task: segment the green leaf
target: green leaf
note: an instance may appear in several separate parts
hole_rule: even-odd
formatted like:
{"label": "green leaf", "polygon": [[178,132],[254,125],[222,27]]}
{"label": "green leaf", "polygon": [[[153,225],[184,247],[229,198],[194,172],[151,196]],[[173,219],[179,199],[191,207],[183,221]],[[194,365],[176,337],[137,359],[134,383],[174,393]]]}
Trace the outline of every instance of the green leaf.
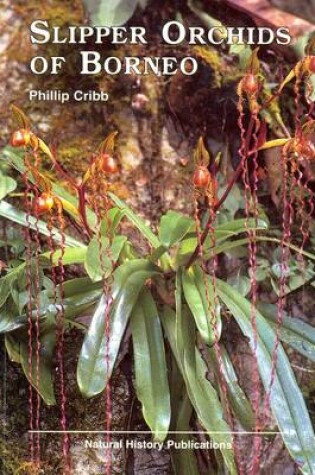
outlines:
{"label": "green leaf", "polygon": [[[300,319],[294,318],[284,314],[282,324],[279,329],[279,334],[281,340],[312,361],[315,362],[315,328]],[[272,327],[273,329],[277,329],[277,306],[270,304],[260,304],[259,309]]]}
{"label": "green leaf", "polygon": [[[163,326],[179,368],[183,376],[189,398],[197,414],[199,421],[206,430],[213,441],[225,447],[220,449],[230,475],[236,475],[237,471],[232,450],[232,437],[230,432],[230,428],[223,418],[223,409],[216,392],[209,380],[206,379],[207,369],[199,351],[195,348],[195,363],[192,357],[191,349],[192,347],[192,340],[188,332],[183,335],[183,342],[184,348],[178,347],[179,341],[176,341],[176,316],[173,310],[166,305],[162,317]],[[182,314],[186,320],[187,326],[191,323],[189,311]],[[186,355],[183,360],[179,355],[183,353]]]}
{"label": "green leaf", "polygon": [[[183,306],[182,303],[182,271],[181,269],[176,273],[175,288],[175,294],[176,314],[176,318],[175,335],[176,345],[178,356],[182,361],[184,352],[184,345],[183,345],[181,329],[182,325],[182,314],[181,316]],[[196,333],[194,327],[194,335]]]}
{"label": "green leaf", "polygon": [[[98,302],[103,292],[103,286],[101,282],[97,283],[93,283],[90,279],[85,277],[86,278],[78,278],[66,281],[63,287],[64,295],[63,303],[64,307],[65,318],[71,319],[83,313]],[[60,294],[58,285],[57,290],[57,295]]]}
{"label": "green leaf", "polygon": [[110,242],[107,237],[102,237],[101,240],[95,236],[89,243],[84,263],[86,271],[92,281],[94,282],[102,280],[102,278],[109,275],[112,269],[111,261],[109,256],[110,254],[109,248]]}
{"label": "green leaf", "polygon": [[64,304],[64,313],[66,318],[71,319],[81,314],[93,306],[98,302],[100,298],[102,293],[102,288],[98,288],[100,289],[88,290],[64,299],[63,306]]}
{"label": "green leaf", "polygon": [[25,271],[25,263],[22,263],[22,264],[9,271],[7,274],[0,279],[0,308],[2,307],[8,298],[11,293],[11,290],[13,285],[17,280],[21,278],[21,277]]}
{"label": "green leaf", "polygon": [[0,200],[1,200],[10,193],[14,191],[16,189],[17,185],[16,181],[12,178],[4,175],[1,173],[0,174]]}
{"label": "green leaf", "polygon": [[[80,221],[80,217],[77,211],[78,205],[78,199],[72,195],[63,187],[55,183],[51,180],[46,177],[46,180],[50,182],[52,189],[53,193],[61,199],[65,208],[67,208],[67,212],[75,219]],[[17,150],[11,147],[5,147],[2,152],[2,155],[5,160],[18,171],[22,174],[26,171],[24,160],[22,157],[24,157],[24,152],[17,152]],[[96,223],[96,217],[94,212],[90,208],[86,207],[86,211],[88,223],[92,229]],[[30,172],[28,172],[27,176],[31,183],[34,183],[34,178]]]}
{"label": "green leaf", "polygon": [[80,264],[84,263],[87,252],[87,248],[82,246],[78,247],[65,248],[63,251],[59,249],[55,250],[51,256],[51,252],[47,252],[40,255],[40,259],[44,266],[51,262],[58,267],[61,258],[63,265],[67,265]]}
{"label": "green leaf", "polygon": [[157,309],[151,293],[147,289],[143,289],[140,293],[131,316],[131,329],[133,342],[136,386],[137,396],[142,405],[142,410],[145,421],[152,431],[155,440],[164,441],[167,435],[169,427],[171,414],[170,411],[170,396],[165,355],[164,343],[162,331]]}
{"label": "green leaf", "polygon": [[107,237],[102,237],[100,243],[97,237],[95,237],[90,241],[85,258],[85,268],[91,280],[95,282],[108,277],[112,273],[114,264],[116,263],[118,259],[123,247],[127,240],[127,237],[118,235],[114,237],[112,245]]}
{"label": "green leaf", "polygon": [[168,211],[167,214],[162,217],[161,220],[159,232],[159,237],[162,245],[168,248],[179,241],[187,234],[189,230],[194,229],[195,225],[193,220],[189,217],[183,215],[183,214],[173,211]]}
{"label": "green leaf", "polygon": [[[130,315],[137,300],[139,294],[146,280],[158,274],[159,270],[156,266],[144,259],[139,259],[127,262],[118,267],[114,273],[114,283],[111,290],[111,296],[107,296],[103,295],[95,312],[82,346],[79,358],[77,370],[77,379],[80,390],[84,396],[91,397],[103,391],[112,373],[122,340]],[[108,337],[109,348],[105,336],[105,315],[108,310],[109,301],[112,296],[113,304],[110,311],[110,333]],[[108,353],[109,358],[108,369],[105,357]]]}
{"label": "green leaf", "polygon": [[257,224],[255,219],[250,218],[249,220],[243,219],[236,219],[225,223],[219,224],[215,227],[215,234],[216,240],[221,240],[221,238],[228,238],[237,235],[241,233],[247,233],[249,228],[250,229],[263,230],[267,230],[269,227],[268,223],[262,219],[257,219]]}
{"label": "green leaf", "polygon": [[244,44],[234,43],[236,44],[232,44],[229,48],[229,54],[238,56],[239,58],[240,69],[245,70],[252,52],[250,45]]}
{"label": "green leaf", "polygon": [[112,0],[109,2],[106,0],[84,0],[84,4],[89,15],[91,19],[91,23],[93,26],[102,25],[110,27],[115,26],[119,26],[125,24],[132,16],[138,4],[138,0]]}
{"label": "green leaf", "polygon": [[123,211],[118,208],[111,208],[107,213],[106,219],[102,219],[101,230],[101,234],[105,236],[105,235],[115,233],[121,221],[125,215],[124,211]]}
{"label": "green leaf", "polygon": [[[195,454],[193,449],[186,449],[174,449],[171,454],[175,467],[175,475],[199,475],[199,470]],[[193,412],[193,408],[186,392],[179,405],[177,400],[178,412],[176,422],[176,432],[189,432],[190,428],[189,424]],[[191,439],[191,435],[182,433],[175,435],[176,442],[183,444],[188,443]]]}
{"label": "green leaf", "polygon": [[[212,239],[208,236],[203,246],[203,252],[206,259],[212,256],[235,248],[248,242],[246,238],[242,240],[225,242],[229,239],[243,233],[247,233],[249,229],[264,230],[268,230],[268,224],[266,221],[259,219],[256,228],[254,219],[249,219],[246,226],[246,220],[242,219],[237,219],[222,224],[216,225],[214,237],[216,246],[212,248],[213,244]],[[198,243],[196,235],[188,236],[180,244],[175,260],[177,266],[184,265],[195,250]]]}
{"label": "green leaf", "polygon": [[217,380],[219,380],[220,372],[221,367],[222,374],[226,382],[228,398],[231,404],[233,410],[238,420],[244,428],[249,431],[253,430],[255,426],[255,417],[250,403],[241,387],[239,386],[236,374],[233,365],[225,348],[221,345],[220,347],[221,363],[220,365],[219,357],[213,347],[209,349],[209,354],[216,376]]}
{"label": "green leaf", "polygon": [[[158,238],[139,216],[138,216],[121,200],[117,196],[112,193],[107,194],[119,209],[120,208],[123,211],[125,216],[129,219],[130,222],[134,224],[144,237],[149,241],[153,248],[157,249],[159,248],[163,248],[162,244]],[[160,258],[161,265],[163,268],[165,270],[170,268],[170,258],[169,254],[168,254],[163,251]]]}
{"label": "green leaf", "polygon": [[63,286],[64,294],[65,298],[69,298],[74,297],[81,294],[82,293],[91,292],[97,289],[102,289],[102,284],[100,283],[94,283],[87,277],[81,277],[79,278],[71,279],[66,281]]}
{"label": "green leaf", "polygon": [[10,360],[14,362],[19,364],[21,363],[20,352],[20,346],[19,342],[15,337],[14,333],[7,333],[5,336],[5,346],[9,356]]}
{"label": "green leaf", "polygon": [[[43,221],[39,220],[38,221],[32,216],[27,217],[27,214],[8,203],[4,201],[0,201],[0,216],[1,216],[9,220],[26,227],[29,225],[32,230],[38,229],[39,233],[47,236],[51,236],[51,231],[47,228],[47,224]],[[79,241],[72,237],[65,235],[65,245],[71,247],[85,247],[85,245]],[[53,228],[52,231],[54,241],[60,244],[62,243],[62,237],[59,230],[57,228]]]}
{"label": "green leaf", "polygon": [[[53,320],[48,319],[43,323],[41,324],[40,333],[40,350],[39,357],[37,360],[36,351],[36,340],[33,344],[32,369],[30,371],[29,358],[29,348],[26,335],[20,340],[20,359],[24,373],[29,381],[38,392],[47,405],[55,405],[56,403],[54,392],[52,376],[52,363],[55,344],[55,326]],[[36,371],[38,366],[39,372]]]}
{"label": "green leaf", "polygon": [[161,246],[161,242],[158,238],[145,223],[142,219],[138,216],[121,200],[117,196],[112,193],[109,193],[109,197],[115,204],[119,208],[124,211],[125,215],[139,230],[148,240],[155,249]]}
{"label": "green leaf", "polygon": [[6,304],[0,310],[0,333],[12,332],[12,331],[17,329],[21,327],[27,323],[27,321],[26,317],[21,316],[17,317],[16,316],[10,306]]}
{"label": "green leaf", "polygon": [[[271,409],[276,419],[286,446],[294,459],[299,465],[302,472],[307,475],[314,473],[315,461],[315,448],[314,433],[304,400],[287,357],[281,345],[279,343],[275,376],[270,396]],[[220,297],[231,312],[238,323],[244,335],[249,339],[249,343],[253,351],[255,351],[255,337],[251,322],[251,304],[236,292],[229,285],[218,279],[217,286]],[[276,337],[275,333],[264,317],[257,310],[256,315],[256,321],[258,333],[257,350],[257,358],[259,371],[266,391],[269,391],[272,367],[272,358]]]}
{"label": "green leaf", "polygon": [[245,276],[240,275],[236,275],[228,278],[227,282],[244,297],[248,295],[250,293],[251,287],[251,282],[249,278]]}
{"label": "green leaf", "polygon": [[211,279],[208,275],[204,274],[200,266],[196,265],[188,269],[183,271],[182,280],[184,295],[186,300],[193,315],[199,332],[206,344],[213,345],[216,339],[220,337],[222,327],[219,309],[214,300],[214,294]]}

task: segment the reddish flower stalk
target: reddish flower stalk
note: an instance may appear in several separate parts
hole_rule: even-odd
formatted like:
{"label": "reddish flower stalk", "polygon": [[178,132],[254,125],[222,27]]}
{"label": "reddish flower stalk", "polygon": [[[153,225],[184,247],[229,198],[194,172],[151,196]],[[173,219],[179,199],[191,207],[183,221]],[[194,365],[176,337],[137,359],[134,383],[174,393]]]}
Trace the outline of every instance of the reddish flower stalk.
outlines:
{"label": "reddish flower stalk", "polygon": [[[36,380],[35,384],[37,389],[36,398],[36,404],[35,427],[36,431],[38,431],[36,435],[36,460],[39,465],[40,461],[40,412],[41,400],[39,391],[40,379],[40,302],[40,266],[39,262],[40,250],[40,237],[38,224],[39,218],[36,205],[34,209],[35,225],[35,231],[34,235],[35,249],[34,263],[35,263],[34,290],[35,313],[36,315],[35,325],[36,365],[36,371],[35,369]],[[37,152],[33,151],[34,165],[33,169],[39,170],[40,158]],[[34,190],[35,202],[38,200],[39,194],[37,187],[35,187]]]}
{"label": "reddish flower stalk", "polygon": [[[300,179],[302,183],[303,195],[303,206],[300,210],[304,213],[301,216],[302,221],[300,231],[301,229],[302,239],[301,250],[304,250],[305,244],[309,240],[310,230],[311,223],[315,208],[314,201],[314,194],[309,185],[310,180],[308,176],[302,182],[302,178],[303,174],[300,171]],[[306,206],[305,200],[307,200],[307,204]],[[308,205],[308,210],[306,209]]]}
{"label": "reddish flower stalk", "polygon": [[302,136],[302,118],[303,112],[302,97],[301,91],[303,75],[303,71],[301,67],[297,67],[296,70],[296,80],[294,85],[295,99],[296,112],[295,113],[295,124],[296,136],[299,140]]}
{"label": "reddish flower stalk", "polygon": [[63,443],[62,448],[65,466],[64,467],[65,475],[70,475],[71,466],[70,453],[70,439],[67,431],[68,427],[67,421],[66,410],[67,399],[65,386],[64,357],[64,327],[65,323],[64,304],[64,293],[65,271],[63,260],[64,259],[65,245],[65,222],[62,205],[60,201],[56,199],[57,217],[61,239],[60,250],[60,255],[58,259],[59,277],[59,288],[60,310],[58,309],[56,320],[57,355],[59,375],[59,383],[61,404],[60,413],[60,418],[61,428],[63,432]]}
{"label": "reddish flower stalk", "polygon": [[25,171],[23,175],[23,180],[25,188],[24,191],[24,203],[26,211],[26,222],[27,224],[25,229],[26,251],[26,276],[27,302],[28,324],[28,355],[29,377],[30,384],[29,385],[29,396],[30,426],[30,448],[31,462],[35,463],[35,452],[34,433],[32,432],[34,429],[33,387],[33,375],[32,371],[33,365],[33,331],[34,333],[33,325],[32,310],[33,312],[32,303],[32,280],[31,263],[32,259],[30,218],[32,205],[31,204],[30,195],[32,188],[28,179],[29,161],[29,155],[25,154]]}
{"label": "reddish flower stalk", "polygon": [[[111,289],[111,284],[108,277],[104,259],[104,248],[102,240],[102,233],[101,228],[103,219],[105,219],[107,225],[109,244],[112,244],[112,236],[110,232],[110,221],[108,216],[109,204],[107,193],[107,184],[100,171],[100,175],[92,174],[91,187],[92,195],[91,204],[96,216],[96,235],[98,244],[101,269],[103,276],[102,282],[103,284],[103,292],[107,302],[104,317],[105,349],[105,357],[107,378],[107,382],[105,390],[106,414],[106,440],[107,441],[105,471],[106,475],[111,475],[112,465],[112,451],[110,446],[112,423],[112,393],[111,384],[109,376],[110,370],[110,335],[111,331],[110,324],[110,317],[112,304]],[[109,246],[105,248],[106,256],[109,260],[113,270],[115,265],[112,256]],[[105,190],[102,189],[105,184]]]}
{"label": "reddish flower stalk", "polygon": [[[280,341],[280,329],[283,322],[285,302],[285,295],[288,267],[288,262],[290,258],[290,250],[287,244],[290,243],[291,235],[291,230],[294,214],[293,203],[296,198],[295,184],[300,192],[300,200],[301,224],[300,228],[302,236],[302,242],[301,249],[303,249],[309,235],[309,224],[313,210],[314,203],[311,198],[311,213],[305,217],[305,198],[309,193],[307,181],[303,181],[303,174],[300,167],[299,160],[299,151],[295,149],[297,144],[303,145],[304,138],[302,134],[303,130],[302,125],[303,116],[302,97],[301,90],[303,75],[303,70],[300,66],[297,70],[295,88],[295,101],[296,107],[295,122],[296,132],[292,150],[292,144],[288,143],[283,149],[282,156],[283,182],[282,197],[283,206],[281,252],[281,271],[279,285],[279,296],[277,306],[277,319],[276,336],[272,356],[272,366],[269,390],[265,399],[263,412],[266,415],[271,396],[272,387],[275,379],[278,353],[278,349]],[[310,106],[309,112],[306,116],[311,113],[312,107]],[[298,157],[292,156],[292,152],[294,155],[298,153]],[[289,170],[289,160],[291,168]],[[297,177],[294,176],[297,172]]]}
{"label": "reddish flower stalk", "polygon": [[[297,143],[301,143],[304,141],[303,134],[302,126],[303,112],[303,104],[302,102],[303,96],[301,92],[301,88],[303,84],[304,71],[302,66],[298,66],[300,67],[296,67],[296,79],[294,87],[295,97],[296,112],[295,113],[295,139]],[[305,206],[303,196],[302,198],[301,219],[301,224],[300,228],[302,236],[302,244],[301,249],[303,249],[306,242],[308,238],[308,232],[307,228],[309,223],[304,222],[307,218],[304,213]],[[303,174],[297,159],[296,162],[296,167],[294,167],[294,162],[292,162],[293,171],[292,175],[294,175],[295,170],[298,174],[297,177],[296,184],[299,190],[305,189],[302,183],[303,178]],[[311,108],[310,106],[309,112],[310,114]]]}
{"label": "reddish flower stalk", "polygon": [[271,396],[272,388],[275,379],[278,354],[278,350],[280,342],[280,330],[283,322],[285,299],[285,290],[287,278],[288,265],[288,261],[290,257],[290,248],[286,245],[290,242],[293,211],[292,205],[288,196],[290,197],[290,176],[288,168],[288,152],[287,147],[284,147],[282,155],[283,179],[283,184],[282,195],[283,205],[282,226],[283,232],[281,242],[281,262],[280,269],[279,294],[277,305],[277,323],[274,347],[272,353],[272,365],[269,389],[264,400],[263,407],[263,417],[266,418]]}
{"label": "reddish flower stalk", "polygon": [[305,97],[309,107],[307,112],[306,115],[306,120],[311,120],[314,110],[315,105],[312,96],[314,92],[314,88],[312,84],[309,79],[311,77],[308,75],[306,84],[306,88]]}
{"label": "reddish flower stalk", "polygon": [[85,229],[89,237],[93,236],[92,235],[92,232],[88,223],[86,209],[86,187],[85,183],[82,183],[77,189],[78,193],[79,203],[79,212]]}
{"label": "reddish flower stalk", "polygon": [[[238,122],[241,138],[241,144],[239,152],[243,166],[243,171],[242,175],[244,187],[245,211],[245,226],[249,239],[248,249],[249,253],[250,276],[251,288],[251,323],[253,331],[253,352],[254,356],[253,371],[253,384],[254,388],[253,405],[256,420],[255,425],[255,432],[259,432],[260,428],[260,416],[259,412],[260,394],[260,384],[257,349],[258,335],[256,318],[257,306],[257,282],[256,278],[257,266],[257,255],[256,232],[258,221],[258,202],[257,198],[258,178],[257,172],[258,168],[257,157],[258,159],[258,134],[260,126],[257,109],[255,107],[251,113],[251,122],[253,125],[250,137],[244,126],[245,117],[243,99],[240,93],[238,105],[239,117]],[[261,437],[256,435],[254,439],[252,457],[251,473],[256,473],[259,466],[261,446]],[[252,138],[253,140],[251,155],[253,166],[253,185],[251,188],[250,181],[248,159],[248,153]],[[254,229],[250,229],[248,224],[251,208],[254,216]]]}
{"label": "reddish flower stalk", "polygon": [[[249,248],[251,294],[251,321],[254,337],[254,347],[255,361],[253,371],[253,383],[255,388],[254,401],[254,409],[257,416],[256,425],[256,431],[259,431],[261,424],[259,418],[259,411],[260,393],[261,389],[258,362],[258,356],[257,352],[258,342],[257,315],[257,280],[256,276],[257,272],[257,243],[256,239],[257,235],[258,219],[258,199],[257,195],[258,187],[258,152],[257,148],[258,144],[258,134],[260,126],[260,122],[257,113],[253,113],[253,118],[255,122],[255,131],[253,135],[253,149],[255,152],[252,157],[253,169],[253,183],[251,191],[252,207],[252,211],[254,219],[254,229],[248,230],[250,239]],[[262,440],[260,436],[256,436],[254,441],[253,475],[259,471],[261,444]],[[245,219],[248,220],[248,214]]]}
{"label": "reddish flower stalk", "polygon": [[[298,153],[297,162],[297,168],[298,176],[297,185],[300,189],[302,203],[302,207],[300,209],[301,224],[300,228],[302,239],[301,250],[303,250],[305,245],[309,238],[309,231],[314,209],[314,195],[309,186],[309,170],[307,170],[309,160],[311,159],[313,151],[313,144],[308,136],[304,137],[299,137],[298,133],[296,133],[297,139],[300,139],[302,146],[301,153]],[[308,105],[308,110],[305,114],[305,125],[310,124],[312,125],[312,116],[314,109],[314,102],[311,98],[314,91],[313,86],[310,81],[310,75],[312,71],[307,71],[305,79],[305,98]],[[306,162],[306,177],[304,177],[299,162],[303,157]],[[295,91],[296,89],[296,96],[295,101],[297,105],[302,101],[298,94],[299,88],[296,84]],[[295,120],[296,122],[296,129],[298,130],[299,122],[299,113],[297,109]],[[308,203],[309,207],[309,211],[307,212],[305,200],[307,200],[310,195]],[[299,81],[303,81],[301,77]]]}
{"label": "reddish flower stalk", "polygon": [[[219,342],[220,338],[216,320],[216,310],[218,301],[216,287],[216,258],[214,257],[211,264],[211,278],[213,289],[213,304],[211,301],[208,289],[207,271],[203,259],[203,248],[200,219],[198,212],[198,196],[196,192],[194,195],[194,216],[196,228],[198,255],[202,272],[210,320],[211,325],[214,333],[215,339],[213,347],[215,352],[218,363],[218,372],[219,386],[221,390],[222,405],[224,406],[228,424],[233,432],[234,425],[233,416],[229,404],[227,386],[224,376],[223,362],[221,350]],[[212,247],[213,249],[215,246],[215,234],[214,223],[216,216],[213,205],[215,198],[213,195],[212,199],[208,196],[209,204],[209,212],[212,221],[208,220]],[[238,447],[235,441],[234,435],[232,435],[232,442],[236,460],[240,475],[244,473],[243,465],[242,465]]]}
{"label": "reddish flower stalk", "polygon": [[[227,198],[233,187],[242,174],[245,160],[248,158],[250,141],[255,123],[251,117],[248,128],[246,132],[246,146],[244,152],[244,157],[242,157],[240,162],[225,190],[221,197],[212,205],[213,213],[215,213],[218,211],[223,204]],[[203,245],[206,239],[210,229],[211,225],[211,212],[208,219],[208,220],[204,229],[200,237],[201,244]],[[185,267],[188,268],[193,264],[198,257],[198,245],[188,261]]]}

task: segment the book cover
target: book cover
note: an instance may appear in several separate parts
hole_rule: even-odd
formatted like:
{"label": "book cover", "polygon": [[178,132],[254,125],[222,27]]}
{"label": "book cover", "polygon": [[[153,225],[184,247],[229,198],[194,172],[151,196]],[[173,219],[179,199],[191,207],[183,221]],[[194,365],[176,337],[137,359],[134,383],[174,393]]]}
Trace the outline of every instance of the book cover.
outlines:
{"label": "book cover", "polygon": [[6,475],[24,474],[237,475],[315,474],[314,401],[315,332],[313,319],[314,297],[314,167],[315,8],[312,2],[253,0],[121,0],[3,1],[1,5],[0,67],[1,140],[0,165],[0,286],[1,388],[0,473]]}

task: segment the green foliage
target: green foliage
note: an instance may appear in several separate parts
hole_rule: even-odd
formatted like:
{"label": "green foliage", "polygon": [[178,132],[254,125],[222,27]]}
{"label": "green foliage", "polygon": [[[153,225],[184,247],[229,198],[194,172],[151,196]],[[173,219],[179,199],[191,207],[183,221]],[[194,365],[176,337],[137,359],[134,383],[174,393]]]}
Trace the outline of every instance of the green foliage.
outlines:
{"label": "green foliage", "polygon": [[315,444],[312,425],[302,394],[286,355],[280,343],[277,354],[273,384],[271,388],[273,360],[273,353],[276,341],[276,334],[260,312],[255,311],[258,334],[257,349],[251,319],[251,304],[226,283],[218,281],[218,290],[221,298],[233,315],[245,336],[249,339],[249,343],[252,349],[257,355],[257,359],[260,375],[268,395],[270,391],[270,404],[287,448],[295,460],[300,461],[302,473],[311,474],[315,465]]}
{"label": "green foliage", "polygon": [[146,0],[112,0],[109,2],[106,0],[83,0],[87,11],[90,15],[91,24],[94,26],[101,25],[109,26],[109,27],[122,25],[129,20],[135,11],[138,5],[145,8]]}
{"label": "green foliage", "polygon": [[[233,443],[232,428],[227,421],[225,404],[229,403],[233,418],[245,431],[255,428],[255,415],[250,402],[239,382],[226,336],[229,325],[229,313],[233,316],[253,352],[257,351],[260,377],[267,393],[270,388],[273,354],[278,330],[281,341],[315,362],[315,333],[313,328],[299,320],[285,316],[282,327],[278,329],[276,308],[257,303],[257,349],[251,320],[252,310],[250,301],[246,298],[250,292],[250,276],[247,269],[229,273],[225,280],[212,279],[207,267],[212,258],[238,251],[240,256],[246,256],[249,231],[255,231],[259,254],[257,280],[278,291],[279,272],[279,239],[271,234],[267,218],[245,220],[238,217],[243,204],[239,190],[235,189],[216,218],[212,235],[206,237],[202,255],[198,254],[193,263],[189,264],[199,242],[194,219],[170,209],[161,219],[156,233],[125,203],[113,193],[107,194],[113,205],[97,230],[95,213],[87,207],[83,216],[80,201],[59,185],[44,177],[43,182],[62,204],[64,211],[79,229],[84,225],[86,229],[81,238],[71,236],[71,227],[63,237],[58,227],[51,231],[57,248],[54,252],[45,248],[45,239],[52,234],[46,222],[27,215],[7,201],[0,201],[0,215],[12,223],[39,232],[43,239],[43,250],[32,249],[31,263],[27,259],[23,239],[10,230],[7,243],[1,243],[10,257],[7,268],[0,279],[0,332],[4,334],[8,354],[12,361],[20,364],[30,382],[48,405],[56,404],[52,374],[58,317],[63,307],[63,331],[75,326],[85,333],[77,365],[77,381],[80,392],[88,399],[103,392],[118,363],[121,349],[132,338],[136,393],[142,407],[143,416],[155,440],[164,441],[170,429],[190,432],[194,415],[214,443],[221,444],[217,464],[231,475],[237,473]],[[270,398],[272,412],[288,450],[304,474],[311,474],[315,461],[314,435],[305,403],[284,349],[280,342]],[[302,273],[293,257],[289,263],[290,276],[285,291],[289,293],[312,280],[314,255],[304,251],[305,265]],[[173,452],[174,471],[180,475],[199,473],[194,450]],[[139,256],[133,244],[123,233],[122,220],[128,220],[151,247],[145,256]],[[62,260],[67,272],[74,264],[80,277],[66,279],[63,286],[54,289],[50,274],[52,267],[59,267]],[[34,357],[30,368],[28,327],[31,321],[39,326],[40,357],[37,361],[36,341],[32,347]],[[3,153],[7,162],[22,174],[26,172],[23,159],[10,148]],[[0,187],[8,201],[17,184],[13,180],[2,177],[3,183]],[[278,248],[267,258],[262,251],[265,243]],[[178,434],[175,441],[188,441],[188,434]],[[91,320],[77,320],[81,315],[92,315]],[[202,229],[207,228],[207,214],[202,220]],[[300,249],[288,243],[293,255]],[[38,279],[38,306],[34,283]],[[28,171],[29,181],[34,182],[36,177]],[[28,284],[29,272],[33,285]],[[58,246],[64,242],[64,250]],[[226,273],[222,267],[220,276]]]}
{"label": "green foliage", "polygon": [[221,325],[220,308],[214,299],[214,293],[211,281],[211,277],[205,274],[199,266],[195,266],[187,270],[183,270],[182,277],[183,292],[187,303],[194,317],[198,329],[203,340],[210,346],[214,344],[215,340],[220,338],[221,330]]}
{"label": "green foliage", "polygon": [[[223,443],[224,448],[222,453],[230,474],[237,474],[233,452],[226,447],[232,447],[232,437],[230,433],[230,429],[223,417],[222,406],[216,391],[206,376],[207,369],[200,353],[195,346],[193,326],[193,322],[190,313],[184,308],[181,320],[178,324],[178,310],[176,315],[170,307],[166,307],[162,316],[162,320],[165,332],[178,366],[184,379],[188,395],[191,402],[203,427],[208,431],[211,438],[218,443]],[[179,329],[175,328],[179,325]]]}
{"label": "green foliage", "polygon": [[98,243],[98,238],[94,237],[90,242],[85,257],[85,268],[92,281],[98,281],[108,277],[113,271],[113,267],[117,261],[124,245],[127,240],[125,236],[116,236],[111,244],[110,239],[103,237]]}
{"label": "green foliage", "polygon": [[142,403],[144,419],[150,428],[155,439],[162,441],[167,437],[171,417],[170,404],[170,396],[167,372],[165,353],[163,337],[158,311],[154,300],[150,292],[145,288],[139,295],[131,316],[131,328],[134,352],[136,387],[138,399]]}
{"label": "green foliage", "polygon": [[[96,395],[103,391],[112,372],[130,315],[137,301],[138,296],[144,285],[145,281],[158,273],[158,268],[144,258],[125,263],[118,267],[113,276],[114,282],[112,288],[112,293],[111,297],[107,296],[103,294],[94,314],[88,331],[85,337],[80,354],[77,373],[78,383],[82,394],[87,397],[91,397]],[[108,314],[110,321],[110,333],[108,337],[108,342],[105,334],[105,321]],[[111,298],[114,302],[111,306]],[[108,362],[106,365],[106,358],[108,358]]]}
{"label": "green foliage", "polygon": [[8,176],[6,176],[1,173],[0,174],[0,201],[4,198],[10,193],[16,189],[17,185],[16,181],[10,177]]}
{"label": "green foliage", "polygon": [[194,223],[192,219],[188,217],[173,211],[168,211],[167,214],[162,217],[159,230],[159,237],[162,244],[164,246],[167,248],[182,240],[189,231],[194,229]]}

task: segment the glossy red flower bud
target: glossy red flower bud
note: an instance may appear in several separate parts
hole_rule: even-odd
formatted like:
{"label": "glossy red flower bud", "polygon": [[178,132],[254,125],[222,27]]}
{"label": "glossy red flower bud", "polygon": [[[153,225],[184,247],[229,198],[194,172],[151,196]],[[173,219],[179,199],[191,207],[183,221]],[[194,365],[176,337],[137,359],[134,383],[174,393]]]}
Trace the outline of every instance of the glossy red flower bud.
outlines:
{"label": "glossy red flower bud", "polygon": [[257,78],[254,74],[250,73],[249,73],[245,75],[242,82],[242,88],[244,92],[250,95],[254,94],[258,91],[259,85],[258,79]]}
{"label": "glossy red flower bud", "polygon": [[101,167],[104,172],[110,174],[114,174],[118,173],[119,170],[118,167],[116,160],[111,156],[107,154],[103,154],[101,157]]}
{"label": "glossy red flower bud", "polygon": [[37,214],[43,214],[48,212],[53,208],[54,204],[54,199],[50,193],[44,192],[38,197],[35,201],[34,207]]}
{"label": "glossy red flower bud", "polygon": [[19,129],[12,134],[11,141],[11,145],[14,147],[19,147],[26,146],[30,144],[31,136],[30,132],[25,129]]}
{"label": "glossy red flower bud", "polygon": [[198,166],[195,171],[194,173],[193,180],[194,186],[197,188],[204,188],[204,189],[208,187],[210,183],[211,177],[209,170],[204,166]]}

